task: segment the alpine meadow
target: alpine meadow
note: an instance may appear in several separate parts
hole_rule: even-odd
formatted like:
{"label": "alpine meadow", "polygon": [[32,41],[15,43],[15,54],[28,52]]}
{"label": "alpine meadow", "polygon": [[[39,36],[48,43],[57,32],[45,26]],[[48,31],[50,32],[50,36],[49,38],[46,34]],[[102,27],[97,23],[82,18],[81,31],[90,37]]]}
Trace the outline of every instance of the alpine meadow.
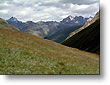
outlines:
{"label": "alpine meadow", "polygon": [[99,0],[88,0],[90,1],[84,0],[44,0],[32,0],[30,3],[29,0],[19,0],[21,1],[15,0],[0,0],[0,75],[99,75],[100,73],[100,19]]}

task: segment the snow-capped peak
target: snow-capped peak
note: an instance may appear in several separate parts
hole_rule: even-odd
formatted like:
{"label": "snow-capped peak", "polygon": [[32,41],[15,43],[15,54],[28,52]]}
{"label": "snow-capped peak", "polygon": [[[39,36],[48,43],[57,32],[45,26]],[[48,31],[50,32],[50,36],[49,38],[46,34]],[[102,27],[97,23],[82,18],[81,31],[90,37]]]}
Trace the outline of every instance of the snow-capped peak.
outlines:
{"label": "snow-capped peak", "polygon": [[74,22],[77,23],[79,23],[79,21]]}
{"label": "snow-capped peak", "polygon": [[70,15],[71,16],[67,16],[71,19],[69,20],[72,20],[74,19],[74,17]]}
{"label": "snow-capped peak", "polygon": [[8,20],[11,21],[18,21],[17,18],[13,17],[12,17]]}

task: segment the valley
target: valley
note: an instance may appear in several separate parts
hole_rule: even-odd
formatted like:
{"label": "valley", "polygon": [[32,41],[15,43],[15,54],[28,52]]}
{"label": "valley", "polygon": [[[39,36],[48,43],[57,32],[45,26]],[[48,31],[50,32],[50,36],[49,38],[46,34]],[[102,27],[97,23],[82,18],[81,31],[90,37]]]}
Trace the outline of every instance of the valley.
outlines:
{"label": "valley", "polygon": [[87,51],[95,53],[100,54],[100,13],[98,12],[93,19],[89,21],[83,26],[79,29],[73,32],[68,36],[66,40],[62,42],[62,44],[70,47],[76,48]]}
{"label": "valley", "polygon": [[[98,54],[91,53],[77,49],[78,48],[73,48],[65,46],[59,43],[54,42],[50,40],[45,39],[32,35],[28,33],[24,33],[17,31],[15,31],[16,27],[12,28],[14,29],[10,29],[10,26],[8,27],[6,26],[9,24],[3,21],[5,20],[1,19],[0,22],[0,74],[39,74],[60,74],[64,75],[71,74],[93,74],[100,74],[99,70],[99,59],[100,59]],[[5,29],[6,27],[8,28],[7,29]]]}
{"label": "valley", "polygon": [[[101,73],[100,64],[101,66],[100,57],[100,39],[102,34],[100,32],[100,1],[98,0],[30,0],[0,0],[0,75],[100,75]],[[25,78],[28,79],[27,77],[15,78],[10,77],[8,76],[9,81],[11,79],[10,78],[15,80],[15,81],[19,79],[21,80]]]}
{"label": "valley", "polygon": [[76,30],[85,24],[91,17],[89,18],[85,18],[81,16],[76,16],[74,17],[70,15],[71,16],[69,16],[65,18],[59,22],[55,21],[45,21],[47,22],[42,21],[36,22],[30,21],[24,22],[20,21],[16,18],[15,17],[11,17],[11,18],[5,21],[9,22],[7,23],[14,26],[18,28],[19,28],[20,32],[27,33],[29,33],[33,35],[41,37],[47,39],[52,40],[59,43],[63,41],[68,37],[70,33]]}

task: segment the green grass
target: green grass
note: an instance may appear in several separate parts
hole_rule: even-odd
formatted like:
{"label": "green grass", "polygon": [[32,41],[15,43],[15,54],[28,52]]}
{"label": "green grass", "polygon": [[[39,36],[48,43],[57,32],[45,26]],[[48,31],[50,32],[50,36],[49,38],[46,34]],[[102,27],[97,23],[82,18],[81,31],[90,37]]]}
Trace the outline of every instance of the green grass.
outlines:
{"label": "green grass", "polygon": [[17,32],[11,31],[4,29],[0,29],[0,74],[99,74],[99,55],[86,52],[73,48],[67,47],[49,40],[44,39],[34,36],[33,36],[30,34],[25,34]]}

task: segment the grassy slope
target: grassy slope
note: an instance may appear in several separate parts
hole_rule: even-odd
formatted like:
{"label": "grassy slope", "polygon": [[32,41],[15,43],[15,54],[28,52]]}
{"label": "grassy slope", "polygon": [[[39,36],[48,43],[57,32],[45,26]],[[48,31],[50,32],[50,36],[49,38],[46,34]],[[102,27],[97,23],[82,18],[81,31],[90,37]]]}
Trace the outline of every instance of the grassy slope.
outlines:
{"label": "grassy slope", "polygon": [[99,55],[94,54],[78,50],[78,49],[67,47],[57,43],[37,37],[33,36],[29,34],[25,34],[17,32],[11,31],[4,29],[0,29],[0,74],[99,74]]}
{"label": "grassy slope", "polygon": [[15,27],[10,25],[4,20],[0,18],[0,29],[6,29],[15,31],[19,31],[19,29]]}
{"label": "grassy slope", "polygon": [[100,54],[100,19],[98,19],[98,20],[89,26],[85,29],[84,29],[71,37],[61,43],[64,45],[75,48],[80,48],[78,49],[84,50],[95,53]]}

